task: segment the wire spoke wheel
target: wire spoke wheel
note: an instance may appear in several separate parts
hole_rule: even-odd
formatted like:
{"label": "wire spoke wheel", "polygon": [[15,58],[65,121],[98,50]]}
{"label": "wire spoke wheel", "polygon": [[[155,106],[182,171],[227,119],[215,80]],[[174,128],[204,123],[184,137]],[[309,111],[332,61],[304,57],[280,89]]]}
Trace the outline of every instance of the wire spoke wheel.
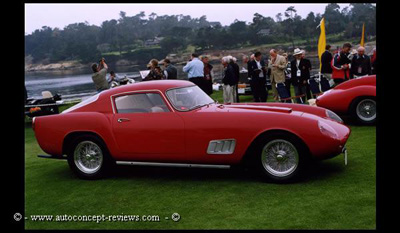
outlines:
{"label": "wire spoke wheel", "polygon": [[265,170],[270,174],[277,177],[284,177],[288,176],[294,172],[297,168],[299,163],[299,154],[296,148],[293,144],[286,140],[281,139],[277,139],[269,142],[263,147],[261,156],[262,164]]}
{"label": "wire spoke wheel", "polygon": [[86,174],[91,174],[95,173],[101,168],[103,161],[103,153],[100,147],[95,143],[91,141],[81,141],[76,147],[74,151],[74,162],[77,168],[82,172]]}
{"label": "wire spoke wheel", "polygon": [[370,99],[364,99],[357,104],[356,109],[356,113],[358,117],[362,120],[367,122],[375,120],[376,116],[376,103],[374,100]]}

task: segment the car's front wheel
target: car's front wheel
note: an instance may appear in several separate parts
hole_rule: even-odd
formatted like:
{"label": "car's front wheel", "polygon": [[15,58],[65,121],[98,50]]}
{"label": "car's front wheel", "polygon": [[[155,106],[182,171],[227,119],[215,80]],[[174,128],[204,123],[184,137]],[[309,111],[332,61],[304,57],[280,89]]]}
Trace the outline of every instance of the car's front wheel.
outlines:
{"label": "car's front wheel", "polygon": [[265,179],[280,183],[284,183],[293,181],[299,178],[303,166],[305,165],[307,156],[305,148],[301,141],[294,136],[286,134],[275,134],[263,137],[258,146],[256,163],[258,164],[258,170]]}
{"label": "car's front wheel", "polygon": [[359,98],[353,101],[352,105],[350,107],[351,112],[353,116],[359,123],[369,125],[374,124],[376,120],[376,101],[374,97],[362,97],[364,98]]}
{"label": "car's front wheel", "polygon": [[97,179],[103,177],[109,169],[112,162],[110,157],[105,147],[101,141],[96,137],[89,135],[76,138],[73,142],[70,150],[67,157],[69,166],[74,172],[79,177],[83,179]]}

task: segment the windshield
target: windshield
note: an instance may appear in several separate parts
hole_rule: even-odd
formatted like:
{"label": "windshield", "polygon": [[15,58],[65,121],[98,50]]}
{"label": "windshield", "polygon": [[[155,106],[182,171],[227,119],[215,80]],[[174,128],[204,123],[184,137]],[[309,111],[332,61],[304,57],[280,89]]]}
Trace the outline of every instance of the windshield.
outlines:
{"label": "windshield", "polygon": [[166,93],[168,98],[172,104],[175,109],[179,111],[189,111],[198,107],[200,107],[209,104],[214,103],[214,100],[211,98],[203,91],[197,86],[192,86],[188,87],[180,88],[169,90]]}

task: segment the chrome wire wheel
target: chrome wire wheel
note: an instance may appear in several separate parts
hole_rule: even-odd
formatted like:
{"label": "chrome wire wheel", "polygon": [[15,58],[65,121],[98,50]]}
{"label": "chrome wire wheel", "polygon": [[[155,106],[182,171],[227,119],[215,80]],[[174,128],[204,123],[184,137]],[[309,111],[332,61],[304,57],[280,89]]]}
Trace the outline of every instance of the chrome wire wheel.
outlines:
{"label": "chrome wire wheel", "polygon": [[101,148],[95,143],[91,141],[81,141],[76,147],[74,151],[74,162],[77,168],[82,172],[86,174],[91,174],[95,173],[101,168],[103,161],[103,154]]}
{"label": "chrome wire wheel", "polygon": [[369,122],[375,120],[376,116],[376,103],[374,100],[370,99],[364,99],[357,104],[356,109],[356,113],[359,118],[364,121]]}
{"label": "chrome wire wheel", "polygon": [[299,162],[299,156],[298,152],[296,148],[293,144],[286,140],[281,139],[277,139],[269,142],[263,147],[261,161],[262,159],[262,164],[265,170],[270,174],[277,177],[284,177],[288,176],[294,172],[298,166]]}

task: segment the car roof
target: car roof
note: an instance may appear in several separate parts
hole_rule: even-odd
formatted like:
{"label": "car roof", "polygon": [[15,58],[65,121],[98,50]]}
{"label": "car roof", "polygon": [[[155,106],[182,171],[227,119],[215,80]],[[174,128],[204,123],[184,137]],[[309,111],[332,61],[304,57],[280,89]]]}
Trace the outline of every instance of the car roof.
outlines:
{"label": "car roof", "polygon": [[149,90],[159,90],[164,93],[165,93],[166,90],[173,88],[185,87],[195,85],[192,82],[184,80],[153,80],[149,81],[144,81],[136,83],[119,86],[115,88],[109,89],[100,93],[100,98],[108,97],[117,94],[121,93],[134,91]]}

